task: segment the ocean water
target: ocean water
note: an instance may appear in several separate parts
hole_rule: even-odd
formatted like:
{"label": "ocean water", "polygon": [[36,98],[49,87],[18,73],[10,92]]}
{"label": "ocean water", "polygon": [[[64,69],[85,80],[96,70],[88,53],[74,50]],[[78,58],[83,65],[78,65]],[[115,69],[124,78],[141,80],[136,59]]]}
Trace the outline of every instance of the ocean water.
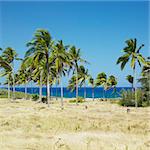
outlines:
{"label": "ocean water", "polygon": [[[117,86],[116,91],[114,94],[113,89],[110,89],[104,92],[103,88],[99,87],[94,89],[95,98],[103,98],[105,94],[105,98],[116,98],[120,97],[121,91],[124,90],[131,90],[131,88],[129,87],[118,87]],[[64,97],[68,98],[72,98],[76,96],[76,92],[74,91],[72,92],[65,87],[63,89],[63,93]],[[37,87],[28,87],[27,89],[27,93],[32,94],[39,94],[39,88]],[[60,88],[58,87],[59,88],[52,87],[51,90],[51,96],[52,96],[56,97],[54,96],[60,97]],[[92,98],[92,88],[88,87],[86,87],[86,97],[88,98]],[[84,88],[79,88],[79,92],[78,92],[80,97],[84,97]],[[25,90],[25,88],[23,87],[16,87],[15,90],[20,92],[24,92]],[[45,96],[46,96],[46,89],[44,86],[42,89],[42,95]]]}

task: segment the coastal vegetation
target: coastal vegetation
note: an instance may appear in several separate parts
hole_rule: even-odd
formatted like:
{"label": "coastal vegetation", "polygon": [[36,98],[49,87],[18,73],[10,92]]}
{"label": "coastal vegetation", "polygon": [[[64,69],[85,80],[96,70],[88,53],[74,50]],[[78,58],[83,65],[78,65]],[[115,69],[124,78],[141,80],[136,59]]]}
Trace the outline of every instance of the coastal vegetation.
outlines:
{"label": "coastal vegetation", "polygon": [[[38,99],[41,103],[43,98],[50,107],[50,101],[52,98],[50,93],[51,89],[54,84],[61,87],[60,93],[61,97],[60,105],[61,109],[64,109],[63,94],[64,94],[63,87],[62,78],[65,76],[71,76],[68,82],[68,88],[72,91],[76,91],[76,102],[77,106],[79,97],[78,90],[79,87],[84,87],[84,100],[86,97],[86,87],[88,82],[92,89],[92,98],[94,101],[94,88],[99,86],[103,87],[103,97],[105,100],[105,94],[107,90],[112,89],[116,92],[116,87],[118,82],[116,77],[113,75],[108,76],[105,72],[99,73],[95,80],[89,73],[89,69],[85,68],[84,64],[88,65],[90,63],[88,61],[82,58],[80,49],[70,45],[65,45],[62,40],[57,41],[52,39],[51,34],[47,30],[43,29],[37,29],[32,39],[27,44],[27,50],[23,59],[18,58],[18,54],[16,52],[13,48],[9,47],[3,50],[1,48],[0,64],[1,72],[1,76],[5,76],[7,82],[3,83],[8,86],[8,100],[17,98],[15,95],[15,86],[19,85],[23,85],[25,88],[24,95],[24,99],[27,99],[27,85],[31,82],[33,82],[39,86],[39,97],[35,96],[33,99],[39,98]],[[130,59],[130,65],[133,70],[133,76],[129,74],[126,78],[128,82],[132,84],[132,91],[122,91],[122,98],[119,104],[123,106],[133,106],[133,103],[136,107],[141,106],[149,106],[149,68],[150,66],[149,59],[145,59],[140,52],[144,45],[137,46],[137,39],[130,39],[126,41],[126,46],[127,47],[123,48],[124,55],[118,58],[117,63],[121,65],[121,69],[122,71]],[[141,82],[142,87],[137,89],[136,84],[137,80],[136,73],[137,64],[144,69],[142,69],[141,77],[138,82]],[[21,63],[20,68],[16,71],[14,71],[15,60],[19,61],[20,59]],[[42,96],[42,87],[46,85],[47,91],[46,98]],[[10,94],[10,87],[12,87],[12,94]]]}

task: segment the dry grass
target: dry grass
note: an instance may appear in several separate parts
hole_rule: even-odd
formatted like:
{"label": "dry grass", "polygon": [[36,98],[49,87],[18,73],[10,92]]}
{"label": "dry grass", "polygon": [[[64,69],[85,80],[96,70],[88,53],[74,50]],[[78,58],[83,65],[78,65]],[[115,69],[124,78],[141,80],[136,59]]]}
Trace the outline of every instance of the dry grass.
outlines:
{"label": "dry grass", "polygon": [[[130,113],[126,113],[126,108],[121,107],[115,104],[111,104],[110,102],[102,102],[98,101],[92,102],[88,102],[81,104],[78,106],[65,102],[65,109],[61,110],[58,102],[53,102],[49,108],[44,104],[37,104],[31,101],[18,101],[11,103],[4,99],[0,99],[0,149],[5,150],[146,150],[150,149],[150,108],[137,108],[139,109],[132,108]],[[87,105],[89,109],[85,109],[85,105]]]}

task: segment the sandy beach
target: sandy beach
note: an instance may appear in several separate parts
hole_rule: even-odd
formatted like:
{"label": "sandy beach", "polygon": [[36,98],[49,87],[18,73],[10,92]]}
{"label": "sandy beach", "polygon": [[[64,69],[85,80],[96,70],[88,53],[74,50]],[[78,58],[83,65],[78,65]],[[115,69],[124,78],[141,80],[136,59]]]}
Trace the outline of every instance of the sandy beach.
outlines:
{"label": "sandy beach", "polygon": [[10,102],[6,99],[0,99],[0,145],[1,149],[6,150],[148,150],[150,147],[150,108],[130,108],[130,112],[128,114],[125,107],[118,106],[118,105],[108,101],[88,101],[77,106],[75,104],[69,103],[67,99],[65,99],[64,110],[60,110],[60,104],[59,100],[51,102],[49,109],[46,104],[40,104],[32,101],[18,100],[14,102]]}

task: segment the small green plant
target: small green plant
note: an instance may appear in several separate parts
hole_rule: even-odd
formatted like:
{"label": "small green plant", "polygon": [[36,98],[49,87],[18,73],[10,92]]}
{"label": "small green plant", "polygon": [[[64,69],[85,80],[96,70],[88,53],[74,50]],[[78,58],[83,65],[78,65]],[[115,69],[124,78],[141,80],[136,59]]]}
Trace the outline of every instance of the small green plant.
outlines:
{"label": "small green plant", "polygon": [[[84,98],[82,97],[78,97],[77,100],[78,103],[82,103],[85,102]],[[76,99],[71,99],[73,100],[69,100],[69,103],[76,103]]]}
{"label": "small green plant", "polygon": [[33,96],[32,94],[32,99],[33,101],[37,101],[39,99],[39,95],[35,94]]}

